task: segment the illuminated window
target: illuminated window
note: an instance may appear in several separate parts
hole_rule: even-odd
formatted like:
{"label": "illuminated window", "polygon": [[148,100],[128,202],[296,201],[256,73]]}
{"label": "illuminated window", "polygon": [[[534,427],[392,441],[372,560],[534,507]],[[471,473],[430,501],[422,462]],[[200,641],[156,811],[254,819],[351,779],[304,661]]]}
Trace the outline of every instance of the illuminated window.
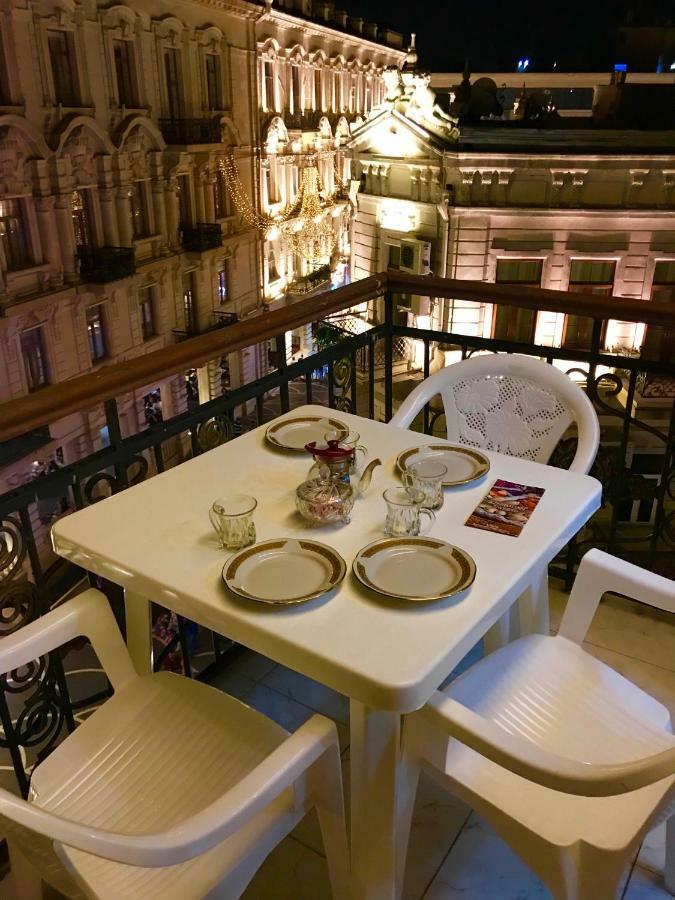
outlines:
{"label": "illuminated window", "polygon": [[225,178],[222,172],[218,170],[213,184],[214,206],[214,212],[216,220],[224,218],[230,215],[229,194]]}
{"label": "illuminated window", "polygon": [[322,80],[322,69],[318,67],[314,69],[314,106],[315,110],[323,110]]}
{"label": "illuminated window", "polygon": [[227,261],[224,260],[217,274],[217,288],[218,300],[220,305],[227,303],[229,298],[228,293],[228,268]]}
{"label": "illuminated window", "polygon": [[[533,342],[536,319],[536,314],[533,310],[521,309],[511,306],[495,304],[493,316],[493,339],[526,342]],[[501,259],[497,262],[496,283],[540,287],[543,263],[541,259],[528,260],[524,259]]]}
{"label": "illuminated window", "polygon": [[273,246],[270,245],[268,259],[268,280],[270,283],[279,279],[279,274],[276,262],[276,255]]}
{"label": "illuminated window", "polygon": [[188,175],[182,175],[177,177],[179,192],[179,205],[180,223],[182,227],[189,226],[192,222],[192,218],[190,198],[190,187]]}
{"label": "illuminated window", "polygon": [[75,57],[73,37],[70,32],[58,30],[48,30],[47,35],[49,56],[54,89],[54,99],[56,103],[68,107],[74,107],[79,105],[77,96],[75,80],[75,68],[74,61]]}
{"label": "illuminated window", "polygon": [[167,103],[167,113],[170,118],[182,118],[184,114],[182,74],[180,50],[176,48],[166,47],[164,50],[164,68]]}
{"label": "illuminated window", "polygon": [[220,57],[215,54],[206,54],[205,60],[207,99],[208,108],[210,111],[223,109],[222,90],[222,84],[220,64]]}
{"label": "illuminated window", "polygon": [[[616,264],[614,261],[582,260],[572,260],[570,266],[569,291],[607,295],[611,295],[613,290]],[[562,346],[568,349],[590,349],[593,326],[593,320],[588,317],[573,315],[567,315],[565,319]],[[601,342],[604,343],[606,328],[606,322],[601,332]]]}
{"label": "illuminated window", "polygon": [[87,308],[86,313],[86,321],[90,355],[92,362],[96,362],[105,358],[107,354],[105,331],[103,317],[102,305],[96,305]]}
{"label": "illuminated window", "polygon": [[20,336],[21,350],[27,382],[28,390],[32,392],[49,384],[48,370],[43,338],[43,329],[39,326],[22,332]]}
{"label": "illuminated window", "polygon": [[302,108],[301,103],[301,90],[300,67],[297,65],[291,65],[291,93],[292,111],[296,113],[300,112]]}
{"label": "illuminated window", "polygon": [[188,333],[193,334],[196,332],[197,321],[196,314],[194,272],[190,271],[183,274],[183,301],[185,329]]}
{"label": "illuminated window", "polygon": [[19,199],[0,200],[0,239],[3,249],[6,267],[8,271],[15,271],[31,266],[33,262],[28,243],[28,234],[24,218],[23,201]]}
{"label": "illuminated window", "polygon": [[5,30],[0,24],[0,104],[10,104],[11,100],[5,47]]}
{"label": "illuminated window", "polygon": [[136,240],[146,237],[150,234],[150,230],[147,207],[147,188],[145,182],[137,181],[132,184],[130,196],[132,218],[133,238]]}
{"label": "illuminated window", "polygon": [[91,251],[95,246],[89,190],[84,189],[73,192],[71,199],[71,216],[73,224],[74,234],[76,247],[78,251]]}
{"label": "illuminated window", "polygon": [[134,64],[134,49],[133,42],[129,40],[115,39],[113,43],[113,53],[117,86],[118,104],[134,108],[139,105],[135,87]]}
{"label": "illuminated window", "polygon": [[144,342],[155,336],[156,332],[154,318],[153,287],[149,286],[139,290],[139,308],[142,336]]}
{"label": "illuminated window", "polygon": [[264,102],[266,110],[270,111],[275,109],[274,90],[274,69],[272,60],[263,60],[263,80]]}

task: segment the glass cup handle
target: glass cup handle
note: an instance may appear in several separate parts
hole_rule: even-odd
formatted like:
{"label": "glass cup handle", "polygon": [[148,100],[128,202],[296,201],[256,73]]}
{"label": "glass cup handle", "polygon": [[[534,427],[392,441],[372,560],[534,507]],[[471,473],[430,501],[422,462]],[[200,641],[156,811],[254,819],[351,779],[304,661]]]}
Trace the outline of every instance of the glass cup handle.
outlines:
{"label": "glass cup handle", "polygon": [[209,518],[213,528],[218,536],[222,540],[222,534],[220,526],[220,522],[215,513],[212,507],[209,511]]}
{"label": "glass cup handle", "polygon": [[436,518],[435,513],[431,509],[424,507],[419,507],[418,512],[420,516],[428,516],[428,522],[424,528],[420,527],[420,534],[426,534],[430,530],[434,523]]}
{"label": "glass cup handle", "polygon": [[413,488],[413,478],[410,472],[405,469],[402,474],[402,479],[403,483],[407,489]]}

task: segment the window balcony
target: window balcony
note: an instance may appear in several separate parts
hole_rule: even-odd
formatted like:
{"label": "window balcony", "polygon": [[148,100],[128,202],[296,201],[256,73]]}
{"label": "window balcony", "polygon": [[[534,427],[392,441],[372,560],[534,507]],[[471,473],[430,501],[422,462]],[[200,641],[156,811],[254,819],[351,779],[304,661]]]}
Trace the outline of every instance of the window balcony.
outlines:
{"label": "window balcony", "polygon": [[83,281],[91,283],[102,284],[134,276],[136,270],[135,253],[133,248],[104,246],[90,250],[82,250],[78,253],[80,261],[80,274]]}
{"label": "window balcony", "polygon": [[222,245],[223,238],[221,225],[218,223],[197,223],[192,226],[181,226],[182,243],[183,249],[192,252],[202,252],[218,248]]}
{"label": "window balcony", "polygon": [[164,118],[159,118],[159,127],[166,142],[170,145],[187,145],[221,143],[222,137],[221,126],[219,118],[182,118],[178,119]]}
{"label": "window balcony", "polygon": [[184,330],[174,329],[172,332],[178,343],[201,334],[209,333],[235,324],[238,320],[238,316],[235,312],[214,311],[212,315],[212,322],[202,329],[196,328],[189,330]]}

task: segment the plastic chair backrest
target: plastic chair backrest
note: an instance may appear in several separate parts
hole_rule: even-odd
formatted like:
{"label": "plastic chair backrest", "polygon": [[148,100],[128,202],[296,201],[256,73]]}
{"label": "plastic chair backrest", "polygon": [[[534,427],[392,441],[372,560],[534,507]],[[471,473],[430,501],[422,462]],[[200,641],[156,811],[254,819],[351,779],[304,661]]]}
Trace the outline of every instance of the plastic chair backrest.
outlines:
{"label": "plastic chair backrest", "polygon": [[515,354],[491,354],[468,359],[448,366],[425,380],[411,392],[390,422],[400,427],[408,427],[420,410],[435,396],[440,394],[445,414],[448,440],[474,447],[547,463],[560,439],[572,422],[576,423],[578,435],[577,450],[569,470],[587,473],[593,464],[599,444],[599,425],[596,413],[586,394],[566,375],[556,368],[537,359]]}

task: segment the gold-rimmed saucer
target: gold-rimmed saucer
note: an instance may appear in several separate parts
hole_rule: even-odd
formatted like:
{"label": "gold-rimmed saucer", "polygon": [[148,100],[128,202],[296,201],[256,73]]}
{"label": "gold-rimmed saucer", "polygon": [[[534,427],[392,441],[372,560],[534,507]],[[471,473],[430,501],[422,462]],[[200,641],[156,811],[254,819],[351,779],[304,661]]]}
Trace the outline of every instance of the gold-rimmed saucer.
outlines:
{"label": "gold-rimmed saucer", "polygon": [[229,589],[240,596],[263,603],[289,605],[305,602],[325,594],[336,586],[344,579],[347,569],[345,561],[333,548],[314,540],[282,538],[261,542],[238,552],[225,564],[221,576]]}
{"label": "gold-rimmed saucer", "polygon": [[305,445],[313,441],[321,446],[325,446],[325,434],[330,431],[334,431],[338,440],[346,437],[349,433],[349,428],[339,420],[325,416],[310,415],[302,416],[288,417],[271,423],[264,434],[267,442],[276,448],[296,452],[304,452]]}
{"label": "gold-rimmed saucer", "polygon": [[490,469],[490,463],[487,457],[475,448],[445,443],[436,443],[410,448],[400,453],[397,458],[397,467],[401,472],[405,472],[409,464],[424,458],[433,458],[445,465],[448,471],[443,483],[443,487],[452,487],[466,484],[484,477]]}
{"label": "gold-rimmed saucer", "polygon": [[353,573],[363,585],[385,596],[417,602],[427,602],[447,598],[465,590],[474,582],[476,571],[475,561],[465,551],[444,541],[430,537],[403,536],[381,539],[361,549],[353,561]]}

